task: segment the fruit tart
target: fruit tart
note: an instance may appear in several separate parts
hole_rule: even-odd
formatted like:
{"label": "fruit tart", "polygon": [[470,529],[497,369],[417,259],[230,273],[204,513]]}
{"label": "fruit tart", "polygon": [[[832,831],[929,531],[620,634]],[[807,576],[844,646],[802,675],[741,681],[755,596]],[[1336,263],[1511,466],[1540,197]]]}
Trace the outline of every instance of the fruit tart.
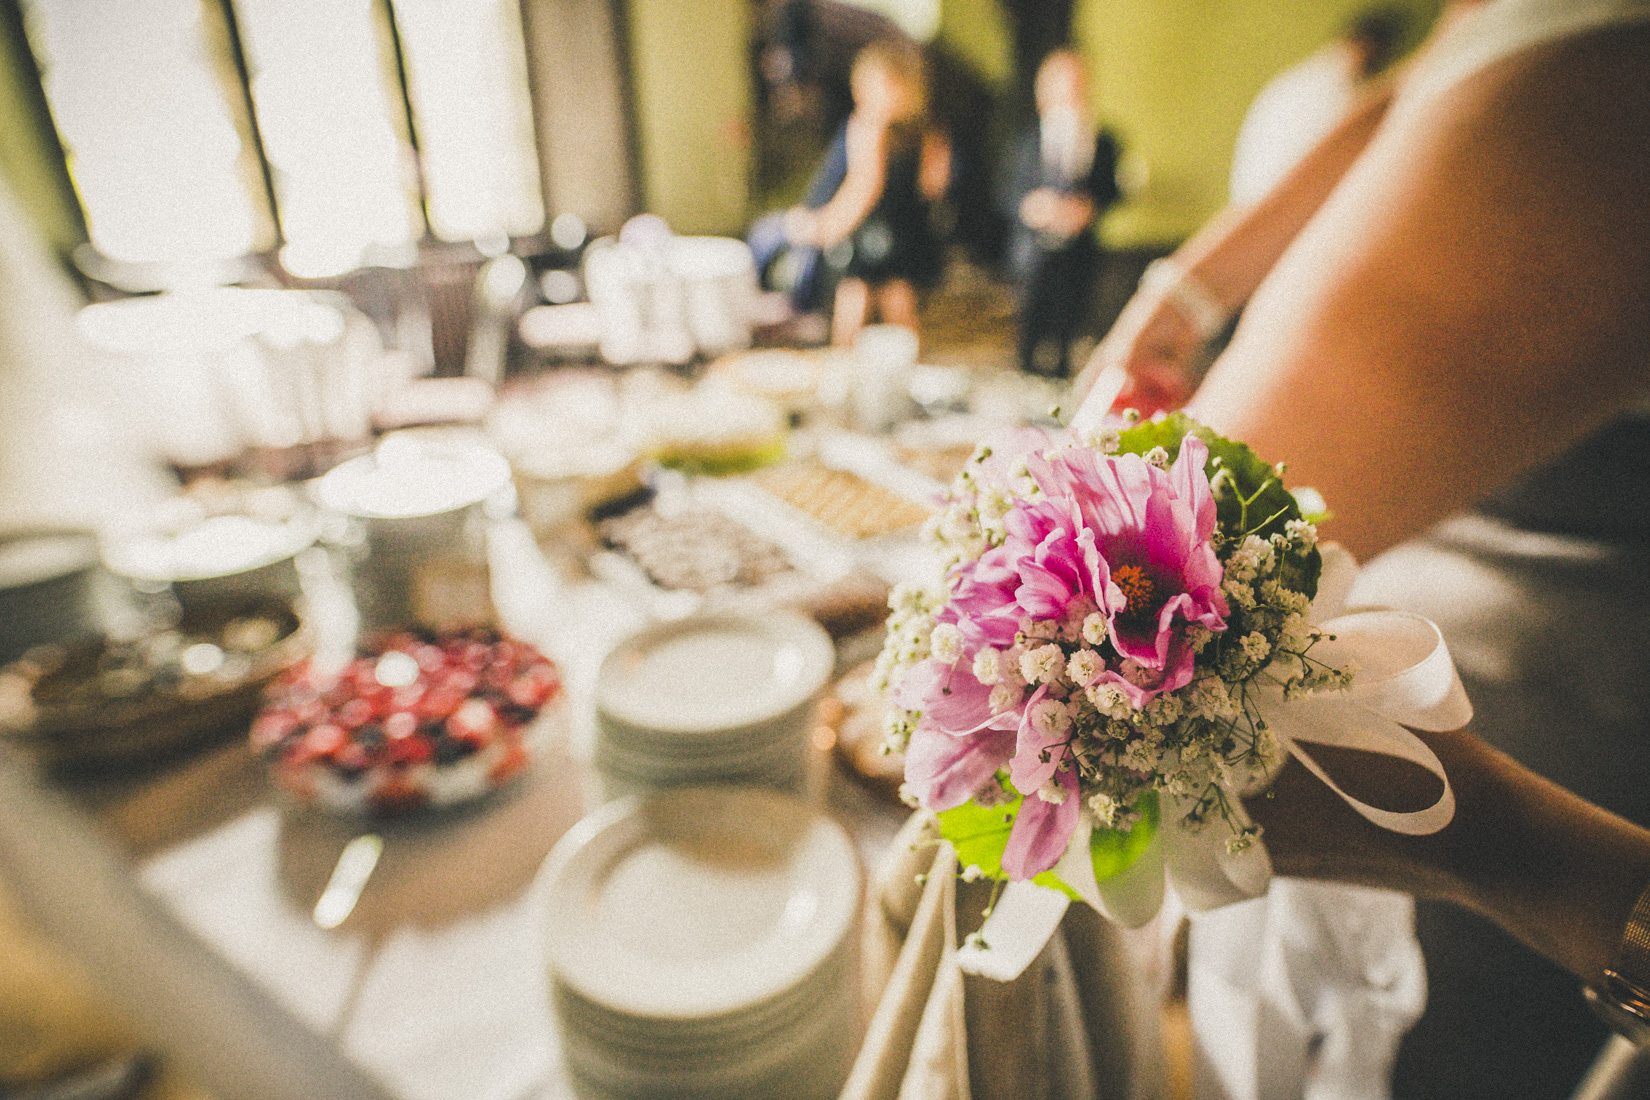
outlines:
{"label": "fruit tart", "polygon": [[361,649],[343,669],[334,671],[307,660],[272,683],[250,733],[254,747],[270,759],[277,779],[299,798],[344,810],[386,813],[457,804],[485,795],[518,775],[547,739],[565,693],[556,665],[530,645],[485,628],[440,633],[404,631],[388,635]]}

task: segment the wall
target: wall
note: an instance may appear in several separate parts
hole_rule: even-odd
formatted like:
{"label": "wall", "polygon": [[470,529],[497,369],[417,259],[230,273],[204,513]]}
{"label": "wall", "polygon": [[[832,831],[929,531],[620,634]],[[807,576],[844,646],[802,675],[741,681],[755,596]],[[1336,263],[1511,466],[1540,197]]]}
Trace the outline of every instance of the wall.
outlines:
{"label": "wall", "polygon": [[55,248],[64,252],[84,239],[84,233],[61,162],[61,153],[45,129],[49,124],[42,115],[38,88],[16,8],[9,4],[0,5],[0,171],[33,227]]}
{"label": "wall", "polygon": [[1013,78],[1013,63],[1011,34],[1006,15],[998,0],[941,0],[938,36],[941,42],[999,94],[1005,94]]}
{"label": "wall", "polygon": [[751,13],[748,0],[626,0],[644,209],[664,217],[678,233],[741,233],[746,223],[750,168],[750,70],[748,57]]}
{"label": "wall", "polygon": [[[1247,105],[1271,76],[1329,41],[1352,15],[1368,6],[1371,0],[1078,0],[1073,35],[1094,71],[1093,97],[1099,117],[1117,133],[1129,158],[1144,161],[1145,188],[1107,219],[1103,234],[1114,247],[1141,246],[1178,241],[1191,233],[1224,203],[1232,147]],[[1403,0],[1420,21],[1430,21],[1437,9],[1436,0]]]}

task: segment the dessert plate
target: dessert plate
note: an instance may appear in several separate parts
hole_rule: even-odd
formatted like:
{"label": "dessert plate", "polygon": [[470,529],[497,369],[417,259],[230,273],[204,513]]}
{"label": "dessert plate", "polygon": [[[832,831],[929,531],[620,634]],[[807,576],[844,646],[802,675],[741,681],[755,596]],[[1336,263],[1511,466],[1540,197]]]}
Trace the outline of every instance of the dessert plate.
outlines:
{"label": "dessert plate", "polygon": [[805,983],[838,951],[852,926],[858,906],[860,875],[856,854],[847,833],[797,799],[764,790],[708,787],[676,789],[608,804],[571,830],[551,855],[548,925],[549,955],[555,979],[579,997],[618,1013],[653,1019],[698,1019],[755,1010]]}

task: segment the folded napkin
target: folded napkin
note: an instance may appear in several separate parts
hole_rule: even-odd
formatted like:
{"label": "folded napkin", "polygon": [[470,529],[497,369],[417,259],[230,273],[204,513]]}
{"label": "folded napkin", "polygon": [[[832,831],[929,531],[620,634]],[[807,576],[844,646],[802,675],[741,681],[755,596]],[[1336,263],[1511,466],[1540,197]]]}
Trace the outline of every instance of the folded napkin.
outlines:
{"label": "folded napkin", "polygon": [[1155,997],[1146,989],[1128,937],[1082,907],[1071,907],[1057,934],[1011,982],[965,971],[959,963],[968,934],[978,929],[991,895],[989,882],[960,883],[956,855],[950,844],[939,840],[930,816],[919,812],[901,829],[873,880],[866,972],[876,981],[878,952],[893,957],[863,1045],[840,1100],[1131,1100],[1153,1094],[1156,1042]]}

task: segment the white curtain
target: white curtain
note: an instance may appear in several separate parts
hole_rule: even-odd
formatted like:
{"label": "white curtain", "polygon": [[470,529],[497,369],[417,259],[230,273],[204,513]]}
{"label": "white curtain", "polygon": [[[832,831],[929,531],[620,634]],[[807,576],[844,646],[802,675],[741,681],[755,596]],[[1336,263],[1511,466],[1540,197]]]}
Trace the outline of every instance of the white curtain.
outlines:
{"label": "white curtain", "polygon": [[52,525],[91,526],[117,508],[127,508],[166,491],[162,473],[140,457],[131,416],[121,417],[117,379],[75,337],[74,318],[83,301],[66,273],[57,265],[27,219],[5,179],[0,176],[0,529]]}

